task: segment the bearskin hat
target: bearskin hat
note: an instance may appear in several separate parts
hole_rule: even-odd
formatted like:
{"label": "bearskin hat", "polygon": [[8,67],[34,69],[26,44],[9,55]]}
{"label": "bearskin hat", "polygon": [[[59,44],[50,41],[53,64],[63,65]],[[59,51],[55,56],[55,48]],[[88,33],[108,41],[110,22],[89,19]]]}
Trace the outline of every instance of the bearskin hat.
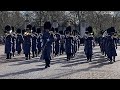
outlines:
{"label": "bearskin hat", "polygon": [[32,28],[32,26],[33,25],[29,24],[25,27],[28,28],[30,31]]}
{"label": "bearskin hat", "polygon": [[16,32],[19,33],[21,33],[21,29],[19,27]]}
{"label": "bearskin hat", "polygon": [[6,31],[10,31],[11,29],[10,25],[6,25],[5,28]]}
{"label": "bearskin hat", "polygon": [[58,28],[55,28],[55,32],[58,32]]}
{"label": "bearskin hat", "polygon": [[48,21],[44,23],[44,29],[49,29],[50,31],[51,27],[51,23]]}
{"label": "bearskin hat", "polygon": [[32,27],[32,33],[35,32],[36,32],[36,27],[34,27],[36,26]]}
{"label": "bearskin hat", "polygon": [[23,35],[26,31],[24,28],[22,31],[22,33]]}
{"label": "bearskin hat", "polygon": [[86,31],[88,31],[88,33],[93,33],[93,30],[91,26],[90,26],[86,28]]}
{"label": "bearskin hat", "polygon": [[58,32],[61,34],[62,36],[64,33],[62,30]]}
{"label": "bearskin hat", "polygon": [[41,33],[41,28],[39,27],[38,26],[36,31],[38,34]]}
{"label": "bearskin hat", "polygon": [[69,26],[66,28],[66,32],[71,32],[71,26]]}
{"label": "bearskin hat", "polygon": [[108,34],[113,33],[115,32],[115,28],[113,27],[111,27],[107,29],[107,32]]}

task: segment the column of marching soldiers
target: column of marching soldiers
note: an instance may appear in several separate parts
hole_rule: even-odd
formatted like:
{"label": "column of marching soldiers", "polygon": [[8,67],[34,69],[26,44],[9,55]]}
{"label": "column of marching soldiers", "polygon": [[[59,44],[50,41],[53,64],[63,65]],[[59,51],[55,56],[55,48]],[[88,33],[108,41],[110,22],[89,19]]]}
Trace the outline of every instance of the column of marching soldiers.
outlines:
{"label": "column of marching soldiers", "polygon": [[[44,30],[42,31],[40,27],[36,27],[29,24],[26,27],[26,29],[22,30],[19,28],[15,31],[13,26],[8,25],[6,26],[5,27],[5,47],[6,59],[11,59],[12,55],[14,58],[15,54],[16,51],[19,56],[23,50],[23,52],[26,60],[30,59],[31,57],[31,51],[32,53],[32,58],[36,57],[39,55],[40,55],[40,59],[44,59],[46,64],[45,67],[45,68],[50,67],[51,55],[57,56],[65,53],[67,56],[67,61],[68,61],[75,56],[76,53],[79,49],[81,43],[80,42],[80,36],[77,30],[72,30],[71,26],[66,27],[66,30],[64,31],[59,31],[58,27],[52,27],[52,26],[51,22],[48,21],[44,23]],[[109,28],[103,32],[102,31],[101,36],[99,40],[99,44],[101,52],[106,57],[107,55],[108,60],[112,63],[113,60],[115,63],[115,56],[117,56],[116,50],[117,48],[116,38],[117,34],[113,26],[112,28]],[[91,61],[93,54],[93,48],[95,47],[94,36],[93,28],[90,26],[86,28],[84,39],[84,51],[88,62]]]}

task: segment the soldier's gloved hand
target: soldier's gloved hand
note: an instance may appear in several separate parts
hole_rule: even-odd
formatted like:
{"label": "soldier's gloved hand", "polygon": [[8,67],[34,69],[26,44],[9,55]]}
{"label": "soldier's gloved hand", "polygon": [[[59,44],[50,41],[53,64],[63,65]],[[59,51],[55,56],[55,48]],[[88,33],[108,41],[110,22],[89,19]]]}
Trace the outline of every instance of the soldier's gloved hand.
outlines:
{"label": "soldier's gloved hand", "polygon": [[42,40],[39,41],[42,42]]}
{"label": "soldier's gloved hand", "polygon": [[48,43],[50,40],[51,39],[47,39]]}

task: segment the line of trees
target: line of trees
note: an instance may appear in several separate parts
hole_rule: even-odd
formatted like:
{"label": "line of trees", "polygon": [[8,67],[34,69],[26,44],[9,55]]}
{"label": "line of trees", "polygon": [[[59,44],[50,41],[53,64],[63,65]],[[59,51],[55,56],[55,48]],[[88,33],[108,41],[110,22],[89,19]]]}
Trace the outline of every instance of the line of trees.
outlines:
{"label": "line of trees", "polygon": [[74,26],[79,25],[79,21],[80,23],[83,19],[84,20],[88,23],[93,26],[94,30],[96,35],[99,35],[100,31],[103,30],[104,30],[112,26],[114,26],[119,34],[120,32],[120,11],[23,11],[25,12],[19,11],[1,11],[0,14],[0,34],[3,34],[3,32],[5,25],[9,24],[13,26],[17,29],[18,28],[24,28],[25,26],[25,18],[26,20],[25,14],[27,13],[29,15],[29,19],[30,23],[33,23],[38,26],[43,26],[43,23],[48,20],[50,21],[57,20],[60,26],[66,26],[67,22],[70,20]]}

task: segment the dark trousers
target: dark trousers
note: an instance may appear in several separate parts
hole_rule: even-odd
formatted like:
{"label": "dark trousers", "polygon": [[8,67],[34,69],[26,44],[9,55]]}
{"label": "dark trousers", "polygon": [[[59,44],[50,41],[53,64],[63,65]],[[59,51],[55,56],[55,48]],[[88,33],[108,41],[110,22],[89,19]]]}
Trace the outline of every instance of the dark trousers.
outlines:
{"label": "dark trousers", "polygon": [[33,51],[35,52],[32,52],[33,56],[33,59],[36,55],[37,58],[37,51]]}
{"label": "dark trousers", "polygon": [[92,55],[87,54],[86,56],[88,61],[89,59],[91,62],[92,56]]}
{"label": "dark trousers", "polygon": [[7,58],[5,59],[11,59],[11,55],[13,54],[9,53],[8,53],[6,54]]}
{"label": "dark trousers", "polygon": [[41,50],[40,48],[38,51],[38,56],[40,54]]}
{"label": "dark trousers", "polygon": [[60,54],[63,54],[64,50],[60,49]]}
{"label": "dark trousers", "polygon": [[26,60],[28,60],[28,56],[30,60],[30,53],[27,54],[25,54]]}
{"label": "dark trousers", "polygon": [[71,54],[72,53],[67,53],[67,60],[70,60]]}
{"label": "dark trousers", "polygon": [[14,53],[16,52],[12,52],[13,57],[14,57]]}
{"label": "dark trousers", "polygon": [[21,52],[21,50],[19,50],[18,53],[19,55]]}
{"label": "dark trousers", "polygon": [[45,59],[46,66],[49,66],[50,64],[50,59]]}

